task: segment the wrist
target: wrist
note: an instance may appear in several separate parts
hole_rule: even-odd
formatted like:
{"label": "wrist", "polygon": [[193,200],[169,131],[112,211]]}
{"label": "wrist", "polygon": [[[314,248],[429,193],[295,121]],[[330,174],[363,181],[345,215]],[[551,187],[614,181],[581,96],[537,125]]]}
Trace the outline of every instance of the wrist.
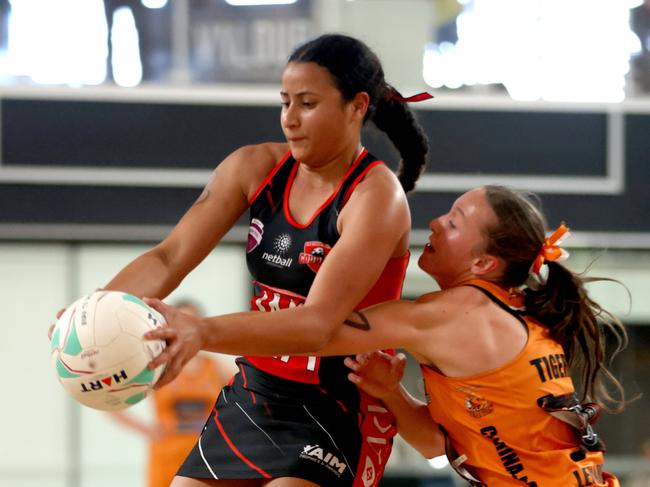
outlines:
{"label": "wrist", "polygon": [[200,317],[197,321],[197,334],[199,338],[200,343],[199,344],[201,350],[206,349],[209,344],[209,340],[210,334],[209,332],[210,324],[207,317]]}
{"label": "wrist", "polygon": [[385,395],[380,399],[388,405],[396,404],[403,400],[404,397],[402,391],[402,386],[399,382],[394,388],[387,390]]}
{"label": "wrist", "polygon": [[372,390],[372,396],[380,400],[385,403],[394,402],[396,398],[396,392],[392,389],[380,388],[382,389]]}

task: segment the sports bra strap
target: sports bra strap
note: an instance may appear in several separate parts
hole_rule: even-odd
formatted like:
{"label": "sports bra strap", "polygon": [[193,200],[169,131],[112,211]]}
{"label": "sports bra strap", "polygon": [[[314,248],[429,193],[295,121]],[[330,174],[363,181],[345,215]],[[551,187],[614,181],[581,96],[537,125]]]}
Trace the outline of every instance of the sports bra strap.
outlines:
{"label": "sports bra strap", "polygon": [[468,286],[476,288],[482,291],[505,309],[515,314],[519,314],[525,311],[525,303],[523,293],[513,288],[514,289],[507,290],[492,282],[478,279],[471,279],[460,284],[459,286]]}

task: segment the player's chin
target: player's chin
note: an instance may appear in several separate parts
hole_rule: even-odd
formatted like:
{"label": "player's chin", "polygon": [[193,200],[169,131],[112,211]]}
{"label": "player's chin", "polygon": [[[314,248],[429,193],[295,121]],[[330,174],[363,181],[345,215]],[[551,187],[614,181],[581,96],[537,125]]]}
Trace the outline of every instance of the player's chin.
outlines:
{"label": "player's chin", "polygon": [[432,253],[424,251],[420,256],[418,260],[418,267],[428,274],[431,274],[433,270],[433,264]]}
{"label": "player's chin", "polygon": [[289,145],[292,156],[299,161],[303,161],[304,159],[304,151],[303,151],[299,148],[294,147],[296,146]]}
{"label": "player's chin", "polygon": [[298,142],[296,143],[289,142],[289,147],[294,158],[299,161],[304,163],[308,163],[312,159],[311,155],[311,151],[309,149],[306,144]]}

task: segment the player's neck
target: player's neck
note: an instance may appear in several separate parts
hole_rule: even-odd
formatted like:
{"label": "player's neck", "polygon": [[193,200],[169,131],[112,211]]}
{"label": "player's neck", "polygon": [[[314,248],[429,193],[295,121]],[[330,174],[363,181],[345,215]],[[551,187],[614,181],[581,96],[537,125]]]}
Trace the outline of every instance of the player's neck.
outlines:
{"label": "player's neck", "polygon": [[338,183],[357,160],[365,148],[360,143],[338,154],[323,164],[314,166],[314,165],[301,164],[296,177],[296,183],[316,189],[338,184]]}

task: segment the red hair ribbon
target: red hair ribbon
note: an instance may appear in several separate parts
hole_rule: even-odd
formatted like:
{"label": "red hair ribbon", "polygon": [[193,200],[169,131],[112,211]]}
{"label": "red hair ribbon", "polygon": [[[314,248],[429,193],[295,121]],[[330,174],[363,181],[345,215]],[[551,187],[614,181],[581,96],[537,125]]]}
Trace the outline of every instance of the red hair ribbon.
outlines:
{"label": "red hair ribbon", "polygon": [[532,272],[539,275],[541,268],[545,261],[554,262],[552,261],[562,260],[568,257],[568,253],[560,247],[560,240],[569,233],[569,229],[562,223],[551,235],[550,237],[546,238],[543,245],[533,263]]}
{"label": "red hair ribbon", "polygon": [[417,102],[423,101],[434,98],[434,96],[427,92],[423,92],[407,97],[403,97],[398,91],[393,88],[390,88],[389,94],[385,96],[387,100],[394,100],[402,102],[402,103]]}

